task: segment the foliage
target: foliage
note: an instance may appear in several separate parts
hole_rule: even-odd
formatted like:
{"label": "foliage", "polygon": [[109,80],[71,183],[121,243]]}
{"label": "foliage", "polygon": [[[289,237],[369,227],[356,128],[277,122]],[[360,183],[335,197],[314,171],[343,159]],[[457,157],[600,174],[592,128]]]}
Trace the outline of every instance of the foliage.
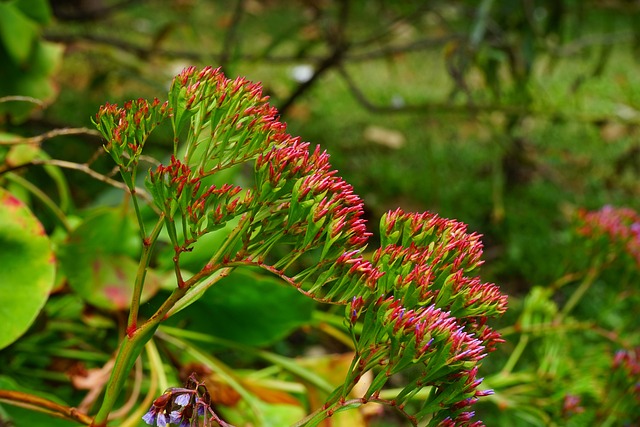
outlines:
{"label": "foliage", "polygon": [[[514,325],[502,330],[506,337],[511,335],[518,340],[502,368],[485,380],[496,390],[494,402],[507,412],[501,416],[504,423],[513,415],[533,425],[547,425],[551,423],[574,425],[621,425],[637,423],[639,414],[636,409],[640,398],[637,388],[638,372],[635,360],[638,347],[634,343],[637,338],[637,329],[632,321],[624,321],[625,311],[638,304],[637,295],[628,291],[638,278],[635,250],[638,240],[638,214],[632,209],[606,206],[597,211],[582,210],[576,213],[572,260],[567,260],[577,271],[570,271],[551,286],[533,288],[524,300]],[[603,296],[598,287],[611,287],[610,293],[613,297],[594,304],[593,295]],[[627,295],[628,301],[622,302],[619,295]],[[592,300],[582,301],[589,294]]]}
{"label": "foliage", "polygon": [[50,22],[51,18],[50,6],[46,0],[15,0],[0,2],[0,62],[2,66],[0,70],[0,99],[4,99],[0,106],[0,114],[7,115],[15,121],[24,121],[33,107],[32,102],[38,102],[43,103],[51,100],[55,93],[51,78],[62,58],[62,47],[39,38],[40,27]]}
{"label": "foliage", "polygon": [[24,204],[5,190],[0,188],[0,233],[3,250],[1,259],[3,283],[1,298],[5,305],[0,315],[5,326],[0,336],[0,348],[4,348],[24,334],[44,305],[54,283],[54,256],[51,251],[49,241],[41,225]]}
{"label": "foliage", "polygon": [[[11,21],[28,38],[14,38],[0,27],[0,49],[31,46],[29,73],[11,74],[13,60],[0,63],[11,91],[0,95],[0,108],[24,112],[0,123],[0,183],[40,220],[58,262],[55,284],[47,270],[47,291],[33,280],[19,280],[25,293],[48,297],[44,307],[11,305],[12,344],[0,351],[0,419],[18,425],[74,425],[92,422],[85,414],[97,413],[113,363],[110,356],[132,323],[126,319],[132,299],[139,299],[136,328],[143,328],[183,282],[198,276],[221,249],[234,271],[195,285],[177,302],[149,339],[115,403],[116,425],[137,426],[150,408],[182,422],[211,404],[207,417],[236,425],[291,425],[330,414],[334,426],[405,425],[408,417],[433,411],[428,402],[464,397],[451,386],[451,397],[421,383],[419,367],[439,362],[438,357],[401,344],[428,343],[411,322],[419,319],[446,337],[455,335],[445,325],[460,325],[465,333],[482,326],[459,309],[470,295],[459,290],[494,289],[485,281],[496,281],[509,296],[509,311],[491,323],[505,340],[474,372],[448,379],[459,384],[484,376],[479,395],[494,391],[473,405],[477,418],[492,426],[631,425],[638,424],[637,235],[638,130],[637,5],[620,1],[449,1],[409,2],[330,0],[321,3],[236,1],[233,6],[204,1],[126,2],[51,2],[54,21],[46,1],[0,1],[23,17]],[[272,122],[288,122],[287,131],[323,145],[340,174],[322,182],[324,154],[300,142],[291,157],[224,150],[238,145],[230,106],[220,104],[219,145],[209,145],[210,127],[195,132],[189,124],[206,119],[207,94],[177,121],[170,111],[190,101],[174,87],[172,105],[143,100],[165,92],[173,75],[186,66],[221,65],[227,75],[265,81],[264,91],[278,110]],[[343,190],[362,197],[349,201],[345,220],[360,219],[372,235],[343,261],[331,251],[347,243],[301,231],[311,224],[328,231]],[[479,237],[461,225],[483,233],[486,262],[481,280],[472,269],[457,275],[447,269],[454,261],[426,248],[453,245],[453,253],[474,253]],[[384,225],[405,224],[418,219],[443,237],[413,248]],[[98,132],[82,128],[103,102],[111,102],[100,110],[115,122],[102,124],[128,144],[110,145],[106,156]],[[270,190],[275,180],[268,165],[289,164],[298,156],[309,156],[303,167],[317,179],[284,167],[284,186]],[[250,224],[248,240],[226,243],[251,212],[261,212],[266,222]],[[35,277],[38,273],[18,252],[0,251],[9,261]],[[62,89],[55,103],[28,116],[35,98],[45,100],[58,85]],[[379,300],[352,275],[363,271],[387,298]],[[290,231],[267,227],[292,215],[291,202],[299,225]],[[343,403],[340,397],[368,364],[383,363],[363,374]],[[459,221],[405,213],[428,210]],[[42,93],[16,91],[25,79]],[[139,242],[159,231],[152,251]],[[361,346],[378,326],[384,329],[368,347]],[[241,156],[222,165],[209,161],[206,152],[220,159]],[[61,69],[51,74],[63,51],[50,42],[66,46]],[[431,280],[439,295],[418,291]],[[158,216],[168,211],[176,219],[159,225]],[[321,264],[323,256],[354,264]],[[327,201],[313,191],[326,183]],[[124,180],[113,169],[113,161],[125,168]],[[11,236],[15,218],[8,216],[6,237]],[[421,360],[417,367],[405,363],[411,356]],[[393,400],[398,396],[406,402],[400,411]],[[34,54],[48,44],[50,56]],[[295,253],[300,238],[309,248]],[[270,193],[279,198],[255,205]],[[245,259],[233,258],[246,245]],[[297,195],[310,204],[297,207]],[[137,264],[148,258],[146,273]],[[351,363],[361,354],[364,366]]]}

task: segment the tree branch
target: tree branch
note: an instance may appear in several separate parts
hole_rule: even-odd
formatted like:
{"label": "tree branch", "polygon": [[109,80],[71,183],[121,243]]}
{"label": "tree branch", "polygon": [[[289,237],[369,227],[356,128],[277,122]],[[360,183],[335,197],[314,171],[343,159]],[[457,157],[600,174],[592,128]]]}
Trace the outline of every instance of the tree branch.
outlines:
{"label": "tree branch", "polygon": [[62,128],[60,129],[54,129],[39,135],[28,137],[18,137],[10,139],[6,139],[0,140],[0,145],[11,145],[26,144],[39,145],[45,140],[60,136],[73,135],[88,135],[94,137],[101,137],[101,135],[98,131],[87,128]]}
{"label": "tree branch", "polygon": [[64,406],[49,400],[26,393],[10,390],[0,390],[0,401],[13,405],[41,412],[46,413],[52,416],[78,422],[87,425],[91,424],[92,420],[88,415],[80,412],[75,408]]}
{"label": "tree branch", "polygon": [[318,79],[330,69],[335,66],[339,66],[348,47],[345,37],[345,32],[348,20],[349,6],[349,0],[342,0],[336,27],[333,33],[329,32],[326,36],[328,44],[332,45],[332,52],[320,62],[316,68],[311,78],[301,83],[294,91],[278,108],[280,115],[284,116],[290,107],[308,90],[309,90]]}
{"label": "tree branch", "polygon": [[238,28],[244,11],[244,0],[236,0],[236,3],[229,28],[225,35],[223,43],[223,47],[218,59],[219,63],[223,70],[226,70],[227,64],[231,58],[232,49],[236,42]]}
{"label": "tree branch", "polygon": [[393,113],[414,113],[445,114],[476,115],[481,113],[498,112],[515,116],[533,116],[550,120],[581,122],[585,123],[598,124],[613,121],[633,125],[640,125],[640,117],[624,117],[616,114],[602,115],[594,115],[574,113],[568,113],[550,110],[537,110],[533,108],[513,105],[497,104],[462,104],[427,102],[420,104],[410,104],[402,106],[386,105],[377,104],[371,101],[358,86],[343,67],[338,67],[338,72],[345,82],[357,102],[370,112],[386,114]]}

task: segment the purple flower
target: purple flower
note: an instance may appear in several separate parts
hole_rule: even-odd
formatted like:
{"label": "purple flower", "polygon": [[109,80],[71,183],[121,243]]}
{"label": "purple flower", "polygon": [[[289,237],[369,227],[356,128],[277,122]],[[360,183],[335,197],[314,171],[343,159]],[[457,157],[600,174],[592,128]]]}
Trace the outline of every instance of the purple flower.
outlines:
{"label": "purple flower", "polygon": [[166,427],[168,422],[166,414],[160,413],[162,414],[158,414],[157,421],[157,426],[160,427]]}
{"label": "purple flower", "polygon": [[152,407],[142,418],[145,423],[152,426],[155,425],[157,415],[154,411],[155,407]]}
{"label": "purple flower", "polygon": [[179,427],[189,427],[191,421],[190,417],[187,417],[185,413],[182,411],[172,411],[170,415],[170,423],[175,424],[179,424]]}
{"label": "purple flower", "polygon": [[191,399],[191,395],[187,393],[183,394],[179,394],[174,400],[174,403],[180,406],[185,406],[189,403]]}
{"label": "purple flower", "polygon": [[162,413],[163,408],[153,405],[150,409],[142,418],[145,423],[152,426],[165,427],[167,426],[168,420],[166,414]]}
{"label": "purple flower", "polygon": [[153,402],[152,406],[146,414],[142,418],[145,423],[152,426],[165,427],[167,426],[168,420],[166,413],[170,407],[171,403],[171,393],[165,393],[159,397]]}

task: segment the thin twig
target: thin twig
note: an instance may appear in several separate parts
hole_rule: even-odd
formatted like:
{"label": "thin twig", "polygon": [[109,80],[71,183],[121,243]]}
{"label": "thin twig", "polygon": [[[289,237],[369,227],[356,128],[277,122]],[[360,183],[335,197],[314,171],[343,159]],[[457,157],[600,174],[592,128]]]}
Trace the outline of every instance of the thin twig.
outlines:
{"label": "thin twig", "polygon": [[92,420],[89,416],[77,410],[76,408],[64,406],[44,398],[17,391],[9,390],[0,390],[0,401],[13,405],[37,411],[46,413],[52,416],[78,422],[87,425],[91,424]]}
{"label": "thin twig", "polygon": [[130,396],[124,404],[124,405],[117,409],[112,412],[109,416],[109,420],[117,419],[123,417],[131,411],[131,410],[136,404],[140,395],[141,385],[143,378],[143,371],[142,362],[140,358],[136,360],[135,367],[135,378]]}
{"label": "thin twig", "polygon": [[408,104],[401,106],[376,104],[369,99],[350,76],[344,67],[336,68],[357,102],[370,112],[387,114],[392,113],[413,113],[474,115],[495,112],[516,116],[532,116],[551,120],[575,122],[590,123],[594,124],[611,121],[633,125],[640,125],[640,118],[626,118],[616,114],[604,115],[594,115],[574,113],[567,113],[550,110],[536,110],[532,108],[514,105],[496,104],[462,104],[429,102],[418,104]]}
{"label": "thin twig", "polygon": [[[56,18],[62,21],[92,21],[102,19],[104,19],[113,13],[122,11],[127,7],[136,3],[142,3],[144,0],[121,0],[121,1],[109,4],[103,4],[103,2],[87,2],[86,5],[91,5],[94,7],[80,7],[76,5],[67,8],[61,7],[56,8],[56,3],[68,3],[66,2],[52,2]],[[69,2],[70,6],[75,2]]]}
{"label": "thin twig", "polygon": [[[18,166],[7,168],[0,170],[0,174],[2,174],[27,167],[31,165],[50,165],[57,166],[62,168],[80,171],[88,175],[97,180],[130,193],[129,189],[124,183],[115,180],[90,168],[87,164],[76,163],[68,161],[55,159],[35,159],[30,162],[18,165]],[[151,195],[144,189],[140,187],[135,187],[135,192],[136,196],[140,196],[146,202],[159,214],[160,212],[153,202]]]}
{"label": "thin twig", "polygon": [[554,49],[551,50],[552,54],[559,57],[564,57],[573,56],[582,52],[582,51],[595,45],[610,46],[625,42],[630,43],[635,39],[634,32],[629,31],[606,34],[601,34],[591,35],[578,39]]}
{"label": "thin twig", "polygon": [[[427,37],[406,43],[389,45],[363,51],[352,51],[344,53],[343,60],[350,63],[370,61],[402,54],[420,51],[433,47],[441,46],[456,40],[463,40],[467,35],[463,33],[454,33],[443,36],[435,37]],[[151,48],[113,37],[90,34],[60,34],[50,33],[45,35],[46,40],[64,43],[72,43],[80,40],[113,47],[139,56],[148,55]],[[265,55],[261,53],[246,53],[234,55],[235,60],[247,62],[262,61],[277,64],[287,64],[316,63],[321,61],[326,57],[311,54],[302,56],[298,54],[290,55]],[[171,49],[158,49],[152,51],[158,56],[170,59],[182,59],[196,61],[200,61],[206,58],[210,61],[220,62],[222,58],[222,53]]]}
{"label": "thin twig", "polygon": [[42,100],[35,98],[27,96],[3,96],[5,97],[0,97],[0,103],[11,102],[23,102],[32,103],[37,105],[41,107],[43,107],[45,104]]}
{"label": "thin twig", "polygon": [[293,92],[282,104],[278,109],[280,114],[284,116],[288,110],[296,101],[300,97],[311,88],[314,83],[324,74],[333,67],[339,66],[348,47],[345,38],[345,33],[348,20],[349,8],[349,0],[342,0],[338,18],[338,24],[333,33],[327,34],[327,42],[333,46],[331,53],[320,62],[316,68],[311,78],[301,83]]}
{"label": "thin twig", "polygon": [[39,135],[28,137],[18,137],[6,140],[0,140],[0,145],[11,145],[26,144],[39,145],[44,141],[58,136],[77,135],[87,135],[97,137],[101,137],[101,134],[95,130],[87,128],[64,128],[60,129],[54,129]]}
{"label": "thin twig", "polygon": [[[92,169],[87,165],[63,160],[53,159],[35,159],[30,163],[33,165],[52,165],[68,169],[77,170],[86,174],[97,180],[123,190],[129,192],[128,187],[123,183],[115,180]],[[147,193],[141,189],[141,193]]]}
{"label": "thin twig", "polygon": [[244,0],[236,0],[236,4],[232,16],[231,22],[224,38],[222,50],[219,56],[219,65],[224,69],[226,69],[227,63],[231,58],[232,50],[235,45],[239,26],[244,10]]}

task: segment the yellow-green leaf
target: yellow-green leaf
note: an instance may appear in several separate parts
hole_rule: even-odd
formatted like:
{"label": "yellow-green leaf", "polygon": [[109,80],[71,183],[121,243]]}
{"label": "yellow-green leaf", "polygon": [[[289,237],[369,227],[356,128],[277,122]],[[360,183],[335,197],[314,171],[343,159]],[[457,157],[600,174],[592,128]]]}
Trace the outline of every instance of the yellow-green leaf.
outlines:
{"label": "yellow-green leaf", "polygon": [[51,248],[49,239],[40,223],[20,200],[4,189],[0,189],[0,326],[0,350],[12,343],[27,331],[46,302],[55,280],[55,259]]}

